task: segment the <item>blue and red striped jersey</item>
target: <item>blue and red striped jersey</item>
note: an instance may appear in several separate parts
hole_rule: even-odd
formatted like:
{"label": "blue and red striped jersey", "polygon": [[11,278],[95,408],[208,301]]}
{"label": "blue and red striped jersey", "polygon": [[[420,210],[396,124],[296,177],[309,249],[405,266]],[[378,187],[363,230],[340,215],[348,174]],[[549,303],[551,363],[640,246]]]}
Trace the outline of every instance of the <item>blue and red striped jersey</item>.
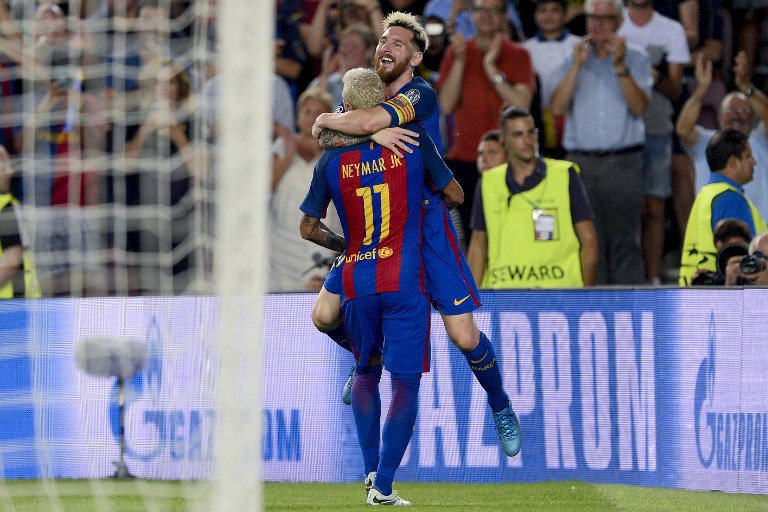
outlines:
{"label": "blue and red striped jersey", "polygon": [[440,132],[440,120],[437,95],[428,83],[420,77],[415,77],[398,90],[395,95],[379,105],[390,114],[390,127],[403,125],[414,122],[420,124],[429,134],[440,153],[442,153],[442,140]]}
{"label": "blue and red striped jersey", "polygon": [[[400,158],[387,149],[372,142],[325,151],[317,163],[309,191],[300,208],[303,213],[315,218],[321,218],[329,202],[333,200],[342,224],[347,245],[342,278],[345,298],[349,299],[370,294],[395,291],[425,292],[423,269],[421,259],[421,210],[426,172],[437,189],[444,188],[454,177],[438,154],[433,144],[421,144],[415,151]],[[414,124],[406,127],[415,131],[424,139],[430,137],[421,126]]]}
{"label": "blue and red striped jersey", "polygon": [[[378,105],[383,108],[390,114],[390,127],[403,125],[407,123],[417,123],[424,128],[429,135],[432,143],[436,146],[438,153],[442,154],[442,138],[440,132],[440,115],[437,95],[430,85],[420,77],[415,77],[396,92],[394,96]],[[426,182],[424,190],[424,196],[427,201],[432,202],[440,199],[439,189]],[[427,141],[422,140],[420,144],[426,144]]]}

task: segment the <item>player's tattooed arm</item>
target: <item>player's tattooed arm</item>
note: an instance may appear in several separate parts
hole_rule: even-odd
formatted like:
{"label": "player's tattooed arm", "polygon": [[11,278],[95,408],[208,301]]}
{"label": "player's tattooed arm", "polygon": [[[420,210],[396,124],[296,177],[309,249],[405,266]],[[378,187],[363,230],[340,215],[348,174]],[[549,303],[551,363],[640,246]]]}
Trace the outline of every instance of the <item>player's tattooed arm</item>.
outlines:
{"label": "player's tattooed arm", "polygon": [[321,132],[319,139],[320,145],[325,149],[329,149],[341,147],[345,147],[362,143],[367,142],[371,140],[371,135],[350,135],[329,129],[326,129]]}
{"label": "player's tattooed arm", "polygon": [[383,128],[372,135],[350,135],[329,129],[322,131],[319,138],[319,142],[324,149],[329,149],[341,147],[346,147],[370,141],[372,141],[390,150],[402,159],[404,152],[413,153],[413,148],[410,146],[419,146],[418,137],[419,133],[400,127]]}
{"label": "player's tattooed arm", "polygon": [[317,218],[304,214],[300,224],[300,233],[303,238],[335,252],[343,252],[346,248],[346,243],[344,238],[332,231]]}

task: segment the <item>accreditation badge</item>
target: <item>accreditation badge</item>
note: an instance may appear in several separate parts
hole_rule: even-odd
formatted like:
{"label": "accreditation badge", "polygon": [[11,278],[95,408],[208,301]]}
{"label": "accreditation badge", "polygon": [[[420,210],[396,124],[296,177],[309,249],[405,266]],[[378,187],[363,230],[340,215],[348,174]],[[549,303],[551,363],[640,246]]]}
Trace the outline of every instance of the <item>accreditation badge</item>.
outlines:
{"label": "accreditation badge", "polygon": [[545,212],[536,208],[532,214],[534,222],[535,240],[538,241],[550,241],[555,239],[555,216],[553,213]]}

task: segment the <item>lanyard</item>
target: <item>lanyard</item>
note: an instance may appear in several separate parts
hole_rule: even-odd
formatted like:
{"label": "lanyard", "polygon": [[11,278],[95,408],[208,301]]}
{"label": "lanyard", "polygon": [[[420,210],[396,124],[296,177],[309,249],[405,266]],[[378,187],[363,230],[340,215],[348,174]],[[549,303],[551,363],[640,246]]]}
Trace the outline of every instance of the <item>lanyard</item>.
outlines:
{"label": "lanyard", "polygon": [[545,175],[543,179],[544,183],[543,189],[541,194],[536,202],[532,201],[523,191],[518,188],[517,183],[514,183],[518,189],[515,192],[515,194],[510,193],[507,201],[508,209],[514,195],[518,195],[524,199],[532,208],[532,217],[535,222],[544,211],[539,206],[545,196],[548,184],[547,176]]}

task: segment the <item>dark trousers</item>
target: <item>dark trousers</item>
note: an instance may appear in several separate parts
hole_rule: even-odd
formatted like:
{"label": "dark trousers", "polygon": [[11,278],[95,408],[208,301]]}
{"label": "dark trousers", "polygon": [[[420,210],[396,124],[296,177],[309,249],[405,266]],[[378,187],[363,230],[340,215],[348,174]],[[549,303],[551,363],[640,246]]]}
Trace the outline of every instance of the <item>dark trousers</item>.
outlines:
{"label": "dark trousers", "polygon": [[640,239],[642,212],[644,198],[642,180],[642,152],[638,150],[625,153],[598,155],[576,152],[568,152],[566,159],[578,164],[595,217],[594,221],[599,245],[599,256],[597,284],[615,284],[630,285],[643,284],[645,280],[645,271]]}

